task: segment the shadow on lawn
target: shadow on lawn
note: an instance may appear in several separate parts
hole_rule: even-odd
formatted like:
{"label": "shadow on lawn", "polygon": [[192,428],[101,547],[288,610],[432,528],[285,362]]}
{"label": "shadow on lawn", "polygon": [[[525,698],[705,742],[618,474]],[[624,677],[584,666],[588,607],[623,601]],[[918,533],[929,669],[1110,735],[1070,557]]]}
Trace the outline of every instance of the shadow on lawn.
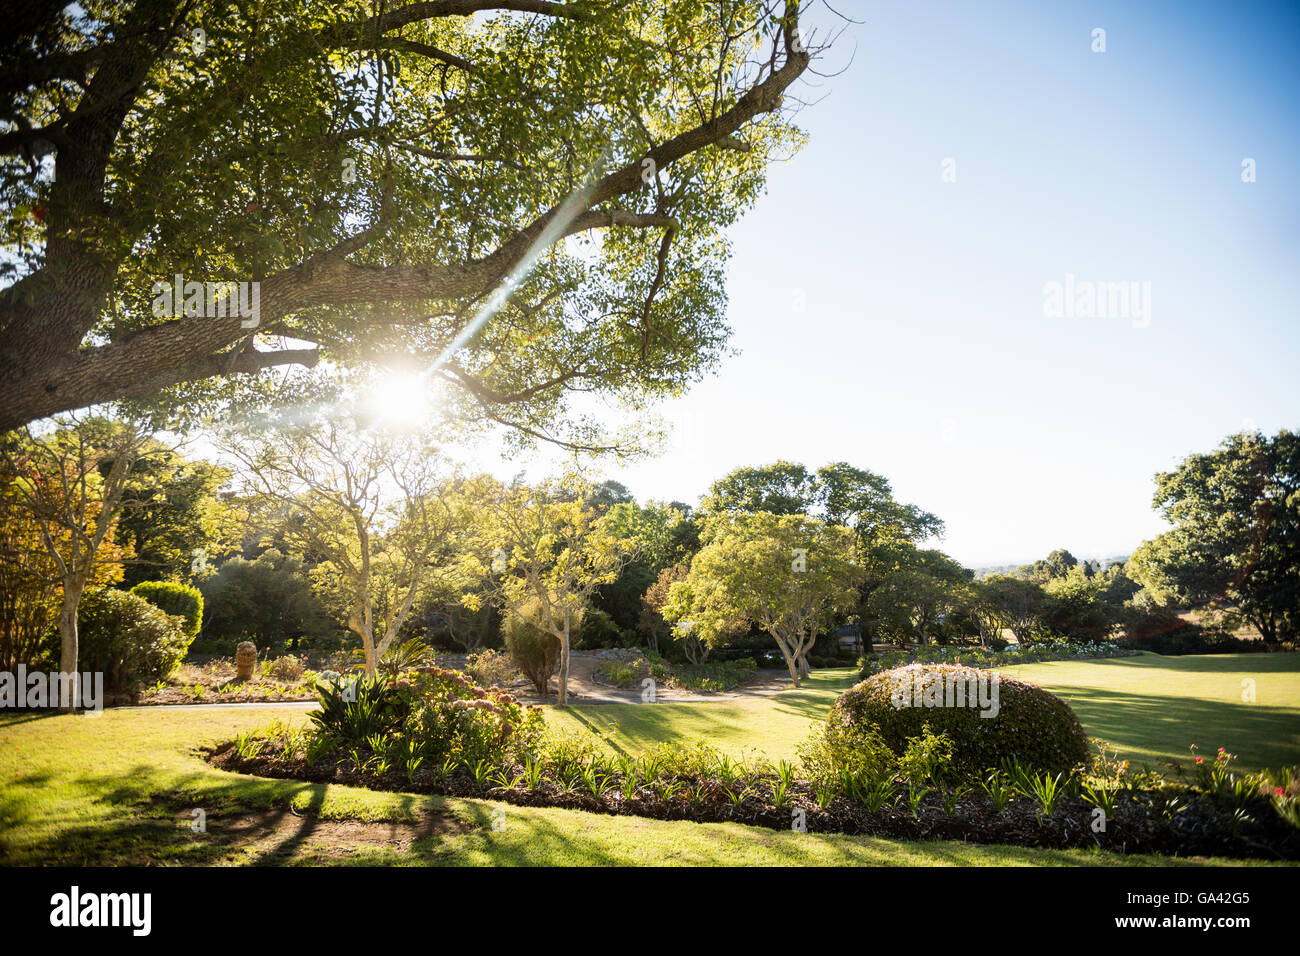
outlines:
{"label": "shadow on lawn", "polygon": [[[466,827],[444,813],[441,799],[411,794],[392,794],[398,805],[377,820],[321,817],[330,785],[284,780],[215,777],[209,773],[195,772],[159,780],[156,767],[140,764],[124,775],[83,775],[75,781],[95,806],[112,808],[108,819],[62,828],[56,835],[10,847],[0,842],[6,861],[32,864],[113,865],[181,864],[204,865],[227,863],[274,865],[295,861],[325,862],[360,845],[411,843]],[[45,781],[35,776],[18,781],[0,795],[0,817],[10,834],[36,822],[26,808],[31,805],[12,786],[40,787]],[[194,831],[195,809],[203,811],[205,830]]]}
{"label": "shadow on lawn", "polygon": [[1211,760],[1220,745],[1237,756],[1241,767],[1250,770],[1300,763],[1300,734],[1286,735],[1285,728],[1297,726],[1294,709],[1271,707],[1256,703],[1238,703],[1174,696],[1111,691],[1091,686],[1053,685],[1052,691],[1065,700],[1077,714],[1089,736],[1101,738],[1118,749],[1121,757],[1141,766],[1143,757],[1162,747],[1165,751],[1184,754],[1181,760],[1152,756],[1153,769],[1165,770],[1180,765],[1186,771],[1192,770],[1191,744],[1197,744],[1201,755]]}

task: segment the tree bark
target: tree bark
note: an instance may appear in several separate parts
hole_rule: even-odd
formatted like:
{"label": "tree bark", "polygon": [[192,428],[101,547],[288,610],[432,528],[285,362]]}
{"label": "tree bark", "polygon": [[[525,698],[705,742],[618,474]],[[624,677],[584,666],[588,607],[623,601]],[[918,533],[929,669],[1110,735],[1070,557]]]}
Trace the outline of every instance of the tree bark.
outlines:
{"label": "tree bark", "polygon": [[72,677],[72,701],[60,700],[59,706],[61,710],[71,711],[80,705],[80,681],[77,677],[78,673],[79,657],[78,607],[83,589],[74,583],[65,583],[59,618],[59,626],[61,642],[60,669],[61,673]]}
{"label": "tree bark", "polygon": [[570,650],[569,632],[570,628],[569,614],[566,610],[563,633],[560,637],[561,645],[561,657],[558,692],[558,705],[562,707],[567,706],[568,700],[568,689],[567,684],[569,672]]}
{"label": "tree bark", "polygon": [[785,661],[794,686],[796,688],[800,687],[800,675],[797,663],[785,641],[779,634],[773,633],[772,635],[776,641]]}

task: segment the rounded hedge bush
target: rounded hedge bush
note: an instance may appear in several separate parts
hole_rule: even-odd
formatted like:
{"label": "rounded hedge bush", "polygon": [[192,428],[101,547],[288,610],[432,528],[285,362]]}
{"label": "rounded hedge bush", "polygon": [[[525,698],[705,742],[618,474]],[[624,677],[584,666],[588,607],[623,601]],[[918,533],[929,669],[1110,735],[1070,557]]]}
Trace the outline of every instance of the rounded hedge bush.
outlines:
{"label": "rounded hedge bush", "polygon": [[[962,681],[967,689],[978,687],[971,681],[992,679],[993,672],[955,665],[927,664],[902,667],[877,674],[847,690],[833,705],[827,722],[845,727],[870,725],[896,755],[905,752],[908,739],[919,736],[928,722],[933,732],[946,734],[953,743],[955,768],[975,774],[1000,765],[1004,759],[1013,758],[1026,767],[1054,772],[1065,771],[1088,759],[1088,740],[1078,719],[1064,700],[1032,684],[997,674],[997,716],[985,717],[977,706],[953,706],[957,699],[953,691]],[[916,683],[936,688],[933,698],[942,701],[947,687],[948,705],[925,705],[927,698],[923,692],[917,707]],[[992,692],[992,684],[986,683],[987,694]]]}
{"label": "rounded hedge bush", "polygon": [[179,615],[185,619],[187,636],[191,642],[198,634],[202,622],[204,603],[202,594],[197,588],[178,583],[165,581],[147,581],[136,585],[130,592],[148,601],[156,607],[172,615]]}
{"label": "rounded hedge bush", "polygon": [[168,614],[140,596],[111,588],[86,592],[78,609],[79,667],[82,671],[104,672],[106,690],[114,692],[132,692],[168,677],[181,662],[191,641],[182,617]]}

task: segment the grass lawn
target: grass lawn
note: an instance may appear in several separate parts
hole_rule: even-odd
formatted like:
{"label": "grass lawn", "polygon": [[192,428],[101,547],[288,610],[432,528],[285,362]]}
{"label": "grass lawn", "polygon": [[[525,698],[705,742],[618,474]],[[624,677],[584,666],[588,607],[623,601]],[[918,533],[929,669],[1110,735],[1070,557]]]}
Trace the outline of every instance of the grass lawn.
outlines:
{"label": "grass lawn", "polygon": [[[1194,743],[1209,760],[1222,745],[1238,757],[1237,766],[1250,771],[1300,764],[1300,653],[1164,656],[1145,654],[1135,657],[1072,662],[1045,662],[1004,669],[1003,673],[1035,683],[1063,697],[1077,713],[1089,736],[1106,739],[1137,766],[1147,763],[1163,772],[1175,760],[1186,766],[1192,761],[1189,746]],[[1245,680],[1254,681],[1255,702],[1242,702],[1243,684]]]}
{"label": "grass lawn", "polygon": [[[554,809],[531,809],[484,801],[433,798],[233,775],[209,768],[194,751],[268,719],[268,712],[223,707],[197,711],[110,711],[95,719],[72,716],[0,718],[0,861],[9,864],[300,864],[304,863],[470,865],[591,864],[708,865],[1166,865],[1172,860],[1079,850],[1053,851],[944,842],[908,843],[875,838],[778,832],[737,825],[658,821]],[[190,830],[193,807],[207,813],[207,834]],[[1176,861],[1188,865],[1224,865],[1233,861],[1206,858]]]}
{"label": "grass lawn", "polygon": [[[1149,654],[1126,658],[1028,664],[1004,669],[1004,673],[1039,685],[1065,698],[1076,711],[1089,736],[1107,740],[1138,767],[1145,763],[1164,771],[1172,761],[1190,762],[1192,742],[1211,758],[1220,745],[1239,756],[1239,767],[1249,770],[1300,764],[1300,655],[1280,653],[1167,657]],[[704,739],[736,756],[758,752],[772,759],[793,759],[798,745],[807,738],[812,722],[821,720],[834,698],[857,679],[855,669],[817,670],[803,688],[773,697],[717,703],[587,705],[548,711],[548,722],[571,729],[585,727],[604,736],[613,751],[634,753],[660,741]],[[1255,681],[1255,703],[1242,703],[1243,679]]]}
{"label": "grass lawn", "polygon": [[570,706],[566,711],[548,706],[546,716],[548,723],[566,730],[588,729],[604,737],[611,750],[621,753],[638,753],[654,743],[673,740],[690,741],[702,739],[734,755],[761,754],[774,760],[794,758],[796,747],[806,739],[814,722],[822,720],[835,699],[856,681],[856,668],[816,670],[802,688],[767,697],[755,697],[714,703],[596,704]]}
{"label": "grass lawn", "polygon": [[[435,798],[226,774],[206,766],[197,751],[274,717],[289,718],[303,710],[222,708],[111,710],[97,718],[9,714],[0,719],[0,862],[35,864],[252,863],[529,864],[1153,865],[1173,862],[1159,857],[1126,857],[1095,851],[1055,851],[945,843],[906,843],[874,838],[776,832],[737,825],[657,821],[563,810],[522,808],[486,801]],[[1300,673],[1280,666],[1291,657],[1151,658],[1088,663],[1036,664],[1015,670],[1071,697],[1091,733],[1104,735],[1138,756],[1181,755],[1185,742],[1199,735],[1204,749],[1224,744],[1255,761],[1295,760]],[[819,672],[804,690],[727,704],[593,705],[547,715],[552,722],[610,730],[610,745],[631,750],[671,736],[702,737],[738,754],[750,750],[787,757],[853,674]],[[1238,706],[1240,675],[1256,678],[1258,704]],[[194,807],[206,811],[207,833],[193,833],[190,827]],[[1232,861],[1197,859],[1192,865]]]}

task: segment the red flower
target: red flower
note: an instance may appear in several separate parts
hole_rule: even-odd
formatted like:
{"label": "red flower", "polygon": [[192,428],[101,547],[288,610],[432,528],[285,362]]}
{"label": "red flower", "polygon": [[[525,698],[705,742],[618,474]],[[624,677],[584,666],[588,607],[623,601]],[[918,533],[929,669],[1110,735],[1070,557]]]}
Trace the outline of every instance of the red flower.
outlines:
{"label": "red flower", "polygon": [[1282,787],[1276,787],[1274,791],[1274,796],[1282,796],[1286,793]]}
{"label": "red flower", "polygon": [[1194,762],[1198,764],[1202,763],[1204,758],[1197,756],[1195,757],[1194,758]]}

